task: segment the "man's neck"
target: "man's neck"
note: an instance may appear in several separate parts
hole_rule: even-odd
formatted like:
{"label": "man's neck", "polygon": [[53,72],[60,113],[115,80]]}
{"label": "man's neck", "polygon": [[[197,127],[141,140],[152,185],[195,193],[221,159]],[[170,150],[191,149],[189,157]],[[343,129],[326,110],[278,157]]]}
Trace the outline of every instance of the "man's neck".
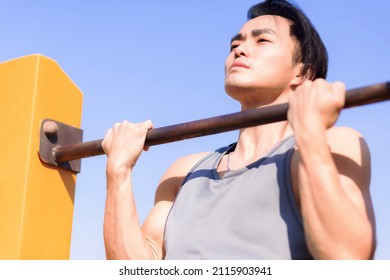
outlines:
{"label": "man's neck", "polygon": [[234,152],[241,157],[242,160],[249,161],[262,157],[265,154],[273,147],[278,143],[294,132],[291,127],[286,120],[282,122],[279,122],[240,130],[239,137],[236,148]]}

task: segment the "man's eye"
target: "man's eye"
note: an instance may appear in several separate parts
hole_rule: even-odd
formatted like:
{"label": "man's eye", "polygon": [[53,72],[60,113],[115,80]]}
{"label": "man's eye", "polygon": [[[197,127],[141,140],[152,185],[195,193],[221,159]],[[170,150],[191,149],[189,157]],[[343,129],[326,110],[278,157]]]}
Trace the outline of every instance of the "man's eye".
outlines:
{"label": "man's eye", "polygon": [[260,40],[259,38],[257,42],[260,43],[265,42],[269,42],[269,41],[263,38],[260,38]]}
{"label": "man's eye", "polygon": [[230,52],[234,51],[239,45],[235,44],[233,44],[232,46],[231,44],[230,51]]}

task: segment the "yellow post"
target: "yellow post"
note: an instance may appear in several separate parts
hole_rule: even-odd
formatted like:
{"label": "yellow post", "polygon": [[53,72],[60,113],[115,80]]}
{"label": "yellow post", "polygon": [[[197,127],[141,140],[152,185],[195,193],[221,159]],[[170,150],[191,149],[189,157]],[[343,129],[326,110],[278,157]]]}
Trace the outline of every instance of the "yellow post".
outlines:
{"label": "yellow post", "polygon": [[0,177],[0,259],[69,259],[74,197],[76,176],[70,171],[60,169],[43,164],[38,157],[40,126],[43,119],[48,118],[65,123],[72,126],[80,127],[82,102],[82,93],[63,71],[55,61],[40,55],[32,55],[0,63]]}

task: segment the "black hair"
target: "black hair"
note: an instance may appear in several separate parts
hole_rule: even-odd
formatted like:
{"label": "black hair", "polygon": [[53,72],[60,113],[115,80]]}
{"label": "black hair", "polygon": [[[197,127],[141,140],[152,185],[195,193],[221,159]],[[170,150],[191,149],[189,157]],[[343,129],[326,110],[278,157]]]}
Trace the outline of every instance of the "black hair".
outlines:
{"label": "black hair", "polygon": [[250,20],[260,16],[267,15],[280,16],[290,21],[290,36],[296,39],[298,45],[293,56],[294,62],[302,62],[304,65],[301,75],[306,76],[312,80],[319,78],[326,78],[328,67],[328,56],[326,48],[316,29],[302,10],[296,5],[284,0],[267,0],[263,2],[255,5],[249,9],[247,17]]}

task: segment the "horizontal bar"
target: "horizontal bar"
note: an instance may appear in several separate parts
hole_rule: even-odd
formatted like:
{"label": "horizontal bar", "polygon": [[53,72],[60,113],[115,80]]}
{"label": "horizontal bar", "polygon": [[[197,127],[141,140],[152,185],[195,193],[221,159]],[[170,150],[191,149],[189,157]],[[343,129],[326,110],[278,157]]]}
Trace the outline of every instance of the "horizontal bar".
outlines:
{"label": "horizontal bar", "polygon": [[[255,126],[286,120],[287,116],[288,104],[284,103],[235,113],[188,122],[149,130],[146,137],[145,145],[150,146],[156,145],[209,135]],[[346,102],[344,108],[348,108],[389,100],[390,100],[390,82],[386,82],[378,84],[354,89],[346,91]],[[103,139],[66,146],[56,146],[53,150],[57,162],[61,162],[104,154],[102,147],[102,143]]]}

